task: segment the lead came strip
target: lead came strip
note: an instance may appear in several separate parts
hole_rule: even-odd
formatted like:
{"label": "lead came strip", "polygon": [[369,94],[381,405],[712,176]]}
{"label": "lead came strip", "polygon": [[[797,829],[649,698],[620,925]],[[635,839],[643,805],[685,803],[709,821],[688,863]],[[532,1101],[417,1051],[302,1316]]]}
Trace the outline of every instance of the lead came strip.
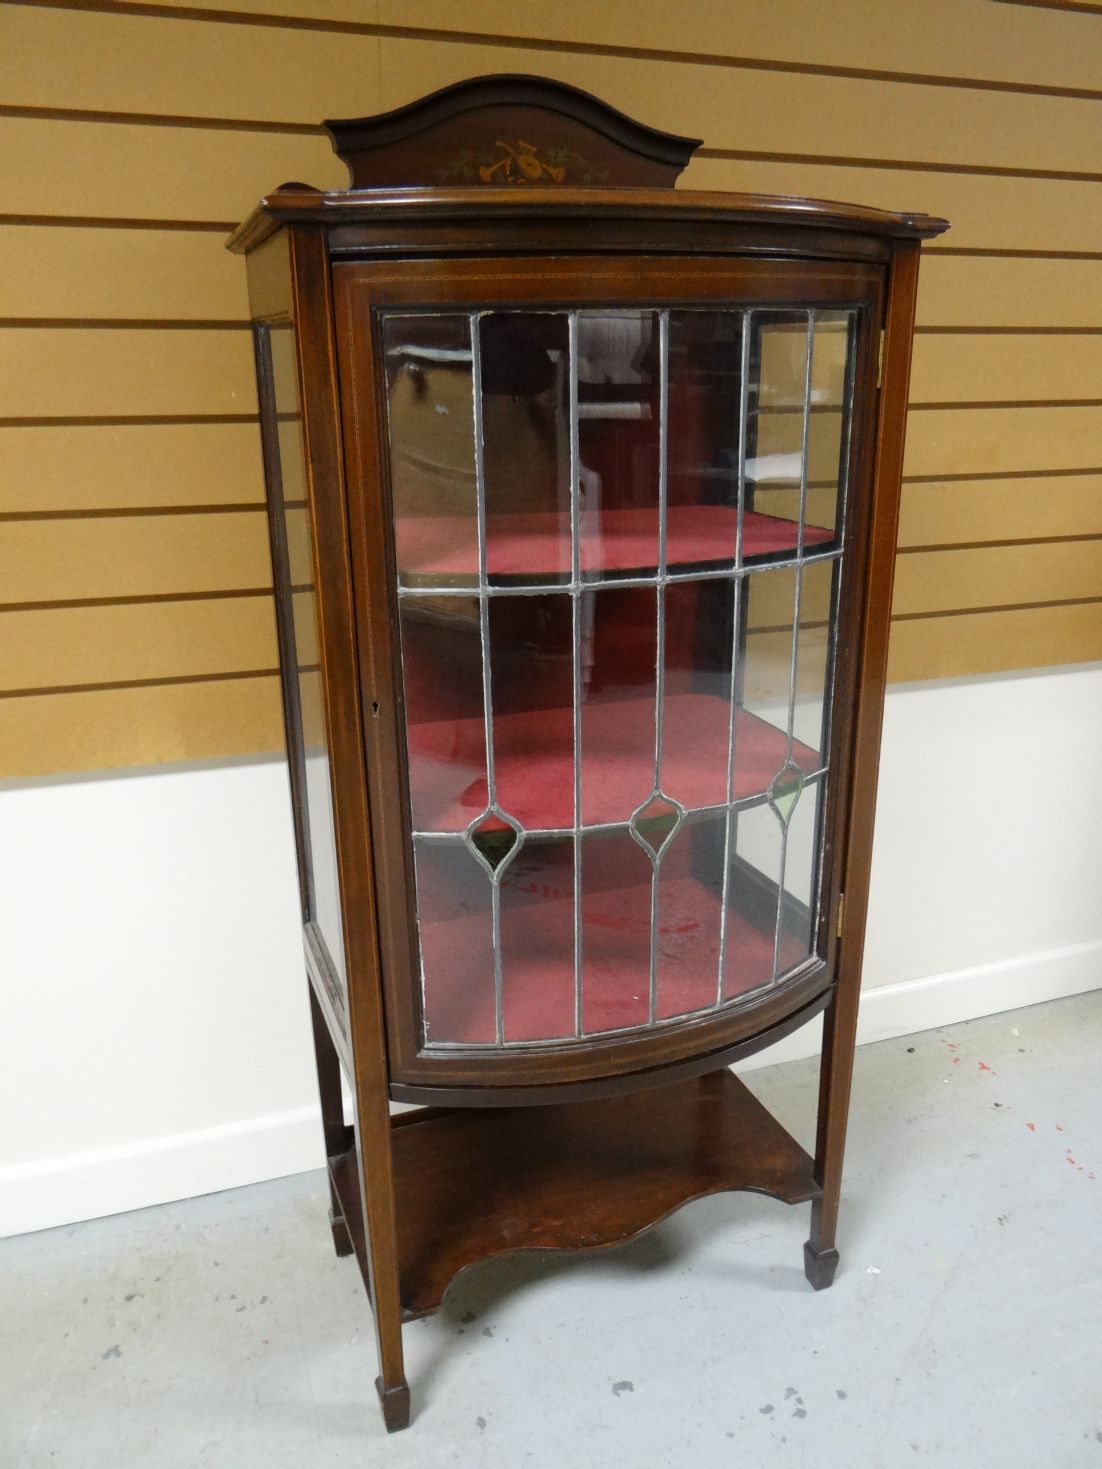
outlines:
{"label": "lead came strip", "polygon": [[[659,313],[659,444],[658,467],[658,551],[656,607],[655,755],[652,800],[660,798],[665,678],[665,631],[667,552],[668,451],[668,342],[669,312],[665,309]],[[651,853],[650,934],[648,1023],[653,1026],[657,1018],[659,889],[662,856],[679,829],[682,814],[679,810],[674,824],[658,848]]]}
{"label": "lead came strip", "polygon": [[[726,977],[726,942],[729,898],[732,831],[737,819],[733,807],[739,648],[743,577],[737,573],[732,579],[733,613],[730,670],[729,719],[726,783],[726,809],[724,840],[716,1007],[722,1006]],[[752,312],[746,309],[742,314],[740,362],[736,502],[737,508],[735,565],[741,567],[749,402],[750,342],[752,324]]]}
{"label": "lead came strip", "polygon": [[[768,802],[768,792],[760,792],[732,801],[692,807],[688,814],[699,819],[724,815],[729,810],[734,813],[760,806]],[[416,840],[447,844],[466,843],[469,827],[463,831],[415,830],[411,833]],[[583,837],[593,834],[630,834],[631,818],[619,821],[581,824],[579,830]],[[537,834],[542,837],[566,839],[572,837],[575,828],[571,827],[540,827]],[[820,780],[826,775],[826,766],[804,776],[805,788]],[[499,810],[495,812],[508,822],[511,818]],[[474,824],[475,828],[486,813],[482,814]],[[520,836],[526,837],[529,833],[523,832]]]}
{"label": "lead came strip", "polygon": [[574,1035],[577,1039],[582,1033],[583,940],[582,913],[582,750],[581,727],[581,617],[580,484],[580,453],[578,399],[578,314],[575,310],[568,315],[568,380],[571,560],[572,642],[572,718],[574,801],[573,824],[573,860]]}
{"label": "lead came strip", "polygon": [[[823,751],[829,753],[833,727],[833,713],[839,617],[845,564],[841,558],[848,519],[849,484],[851,467],[853,416],[852,409],[856,376],[857,352],[857,312],[845,312],[847,341],[846,362],[841,403],[843,436],[839,463],[837,497],[835,512],[835,531],[839,552],[838,564],[833,576],[832,596],[828,616],[827,644],[820,743]],[[818,816],[816,823],[812,919],[821,912],[824,853],[821,835],[826,818],[827,791],[825,785],[819,794]],[[812,940],[818,952],[818,938],[813,924]]]}
{"label": "lead came strip", "polygon": [[[764,562],[760,567],[750,566],[734,572],[729,565],[686,572],[668,572],[664,577],[652,576],[618,577],[608,579],[609,584],[619,588],[657,587],[708,580],[728,580],[760,570],[781,570],[835,560],[842,554],[836,546],[806,558]],[[488,597],[517,596],[538,596],[561,592],[569,593],[591,589],[593,583],[549,582],[543,584],[487,585],[483,594]],[[399,598],[456,597],[477,590],[464,585],[437,587],[419,587],[402,584],[397,589]]]}
{"label": "lead came strip", "polygon": [[[469,850],[480,858],[472,839],[474,829],[496,805],[496,786],[494,765],[491,672],[489,650],[489,611],[485,591],[487,584],[487,551],[482,398],[480,320],[479,313],[471,313],[469,320],[472,362],[473,428],[478,554],[478,579],[480,652],[483,692],[483,709],[488,811],[475,820],[463,834]],[[499,1046],[504,1045],[503,1002],[503,981],[500,940],[500,893],[497,872],[490,869],[495,1026],[495,1042]]]}
{"label": "lead came strip", "polygon": [[[815,310],[808,312],[802,429],[799,513],[797,532],[798,562],[795,573],[792,639],[790,660],[785,767],[792,763],[793,733],[803,574],[802,557],[807,496],[814,341]],[[773,985],[777,983],[780,971],[780,952],[783,921],[790,810],[787,818],[781,820],[781,846],[774,942]]]}

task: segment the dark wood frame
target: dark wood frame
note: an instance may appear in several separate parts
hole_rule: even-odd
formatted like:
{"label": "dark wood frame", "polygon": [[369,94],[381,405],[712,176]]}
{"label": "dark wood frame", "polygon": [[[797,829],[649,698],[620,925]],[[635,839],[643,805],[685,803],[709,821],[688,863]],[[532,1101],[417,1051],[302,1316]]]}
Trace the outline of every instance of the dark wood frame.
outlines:
{"label": "dark wood frame", "polygon": [[[362,188],[332,195],[289,184],[265,201],[230,243],[248,256],[253,319],[295,323],[348,986],[342,991],[312,923],[304,934],[337,1253],[356,1253],[373,1306],[380,1367],[377,1386],[389,1429],[409,1422],[400,1323],[436,1308],[458,1270],[510,1248],[596,1248],[632,1236],[700,1193],[747,1187],[813,1206],[804,1267],[815,1289],[831,1284],[867,901],[919,241],[944,229],[944,221],[813,201],[677,192],[667,187],[434,187],[432,169],[455,128],[483,117],[487,127],[565,125],[632,183],[669,185],[695,143],[658,134],[559,84],[514,77],[464,84],[383,118],[328,126]],[[668,1023],[653,1032],[490,1054],[485,1051],[422,1052],[411,974],[412,894],[383,399],[375,313],[397,305],[632,303],[857,305],[860,317],[839,643],[835,681],[818,954],[780,988],[716,1015]],[[811,1159],[724,1068],[826,1012],[815,1157]],[[278,564],[278,465],[270,433],[263,444],[272,496],[272,541]],[[294,700],[285,608],[278,613],[289,732]],[[289,733],[300,863],[305,862],[300,773]],[[341,1068],[354,1088],[354,1125],[343,1124]],[[391,1099],[430,1104],[391,1118]],[[272,389],[258,350],[261,402]]]}
{"label": "dark wood frame", "polygon": [[[421,1023],[416,1007],[417,944],[397,622],[391,504],[376,314],[390,310],[518,304],[552,307],[569,302],[609,305],[710,303],[733,307],[756,301],[857,307],[860,319],[854,423],[864,420],[875,392],[876,338],[881,309],[881,272],[874,267],[786,261],[580,256],[563,262],[536,255],[511,260],[506,271],[490,257],[394,263],[338,262],[333,266],[340,370],[349,401],[379,409],[345,415],[345,440],[349,501],[354,518],[352,556],[359,606],[363,706],[372,712],[363,730],[376,832],[376,867],[382,927],[380,939],[386,1000],[391,1096],[401,1101],[495,1105],[499,1086],[509,1087],[510,1102],[545,1101],[541,1083],[563,1098],[578,1097],[577,1084],[618,1075],[651,1086],[656,1068],[671,1076],[677,1063],[721,1065],[723,1054],[753,1034],[767,1045],[770,1030],[794,1009],[813,1002],[831,983],[838,886],[828,852],[818,960],[809,961],[781,990],[763,993],[728,1011],[672,1022],[649,1034],[554,1043],[494,1055],[478,1049],[425,1052],[420,1047]],[[846,553],[849,565],[861,566],[870,501],[871,464],[859,453],[852,462]],[[842,707],[850,701],[861,591],[856,575],[846,578],[835,698]],[[848,773],[840,729],[833,730],[826,822],[829,830],[847,801]]]}

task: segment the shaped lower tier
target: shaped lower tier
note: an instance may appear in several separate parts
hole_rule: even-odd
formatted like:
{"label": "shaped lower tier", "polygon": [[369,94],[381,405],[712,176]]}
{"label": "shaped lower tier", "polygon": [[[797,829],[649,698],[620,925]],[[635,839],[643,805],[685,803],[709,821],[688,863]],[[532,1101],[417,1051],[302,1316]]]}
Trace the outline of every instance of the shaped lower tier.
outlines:
{"label": "shaped lower tier", "polygon": [[[494,714],[494,757],[497,804],[527,830],[571,828],[574,820],[574,733],[572,709],[568,707]],[[631,698],[581,705],[581,786],[583,826],[624,821],[649,797],[654,778],[655,706],[653,698]],[[488,806],[484,720],[479,717],[411,725],[408,734],[414,828],[423,831],[462,831]],[[687,809],[719,806],[727,800],[726,756],[729,738],[729,702],[710,694],[684,693],[665,698],[661,779],[664,792]],[[735,718],[733,799],[739,801],[764,793],[787,760],[786,732],[740,707]],[[824,764],[818,752],[793,740],[792,762],[808,775]]]}
{"label": "shaped lower tier", "polygon": [[[733,1074],[723,1071],[610,1099],[533,1108],[417,1109],[391,1118],[401,1305],[406,1320],[437,1310],[453,1277],[474,1263],[521,1249],[593,1250],[631,1238],[694,1198],[727,1190],[754,1190],[794,1205],[820,1196],[811,1159]],[[343,1221],[366,1280],[370,1279],[355,1143],[349,1128],[341,1151],[328,1162]]]}
{"label": "shaped lower tier", "polygon": [[[566,511],[496,514],[487,518],[487,574],[491,577],[533,581],[546,577],[568,579],[571,572],[570,516]],[[448,578],[469,584],[478,580],[479,564],[476,522],[472,516],[406,516],[396,522],[395,537],[402,580]],[[583,575],[653,573],[658,561],[658,511],[653,508],[586,511],[579,517],[580,564]],[[667,511],[666,562],[669,569],[733,563],[736,545],[737,511],[729,506],[703,505],[670,506]],[[743,512],[742,551],[744,561],[798,552],[796,522],[752,511]],[[824,545],[834,539],[832,529],[807,525],[804,532],[804,548]]]}

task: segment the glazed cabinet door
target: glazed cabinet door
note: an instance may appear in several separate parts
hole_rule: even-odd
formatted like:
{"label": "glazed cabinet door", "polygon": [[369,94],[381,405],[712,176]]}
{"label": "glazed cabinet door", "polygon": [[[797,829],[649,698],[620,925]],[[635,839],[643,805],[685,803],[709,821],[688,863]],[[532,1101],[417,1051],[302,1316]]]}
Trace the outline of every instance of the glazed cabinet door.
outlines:
{"label": "glazed cabinet door", "polygon": [[354,534],[359,526],[367,735],[393,1076],[428,1085],[551,1082],[640,1069],[721,1047],[806,1004],[830,982],[832,878],[845,797],[845,730],[866,507],[862,502],[881,280],[873,268],[764,262],[604,261],[335,266]]}

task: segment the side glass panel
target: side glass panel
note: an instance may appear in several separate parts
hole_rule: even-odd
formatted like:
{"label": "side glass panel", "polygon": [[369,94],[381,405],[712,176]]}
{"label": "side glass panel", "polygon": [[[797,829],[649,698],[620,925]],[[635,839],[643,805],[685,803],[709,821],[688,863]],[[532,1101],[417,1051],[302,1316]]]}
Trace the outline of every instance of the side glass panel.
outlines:
{"label": "side glass panel", "polygon": [[660,309],[392,313],[382,319],[425,1046],[523,1046],[635,1030],[718,1009],[779,983],[817,953],[819,886],[856,327],[852,310]]}
{"label": "side glass panel", "polygon": [[289,685],[285,706],[285,729],[294,796],[304,921],[313,923],[322,938],[335,973],[342,987],[346,979],[330,770],[321,679],[316,594],[293,328],[287,321],[254,326],[260,364],[260,400],[278,622],[285,682]]}

